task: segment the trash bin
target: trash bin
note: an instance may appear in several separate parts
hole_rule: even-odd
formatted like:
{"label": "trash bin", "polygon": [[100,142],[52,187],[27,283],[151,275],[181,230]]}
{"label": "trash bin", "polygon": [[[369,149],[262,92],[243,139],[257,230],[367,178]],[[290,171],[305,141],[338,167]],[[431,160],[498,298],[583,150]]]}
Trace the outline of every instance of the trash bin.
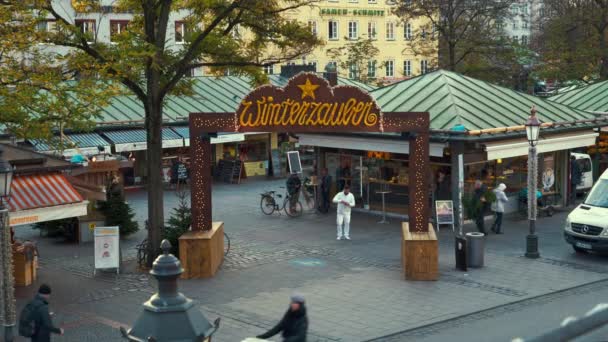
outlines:
{"label": "trash bin", "polygon": [[483,267],[484,263],[485,234],[476,232],[466,233],[467,243],[467,265],[470,267]]}
{"label": "trash bin", "polygon": [[467,241],[465,237],[458,234],[455,238],[455,253],[456,265],[456,269],[463,271],[467,271]]}

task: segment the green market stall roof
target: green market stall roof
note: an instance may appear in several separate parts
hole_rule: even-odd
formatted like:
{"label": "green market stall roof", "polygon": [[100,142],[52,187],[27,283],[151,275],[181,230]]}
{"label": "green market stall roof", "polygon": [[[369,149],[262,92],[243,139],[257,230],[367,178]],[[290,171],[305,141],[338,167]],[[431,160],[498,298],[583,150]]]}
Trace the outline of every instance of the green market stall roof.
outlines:
{"label": "green market stall roof", "polygon": [[[254,89],[249,78],[241,76],[202,76],[193,78],[193,96],[167,96],[163,113],[163,122],[168,123],[186,122],[189,114],[193,112],[234,112],[239,105],[242,98]],[[145,115],[143,104],[134,96],[116,96],[108,106],[101,111],[98,125],[108,125],[143,124]],[[342,78],[338,78],[338,84],[356,86],[367,91],[374,90],[373,86]],[[288,78],[277,75],[269,75],[270,84],[281,86],[287,84]]]}
{"label": "green market stall roof", "polygon": [[568,91],[548,98],[549,101],[565,105],[589,112],[601,112],[605,113],[608,112],[608,81],[605,81],[596,83],[580,88]]}
{"label": "green market stall roof", "polygon": [[450,130],[459,125],[464,125],[467,131],[484,130],[505,127],[514,127],[524,125],[529,115],[530,109],[534,104],[541,122],[579,122],[596,119],[593,114],[558,103],[552,102],[530,95],[444,70],[433,72],[377,89],[371,92],[384,112],[429,112],[431,117],[431,130]]}

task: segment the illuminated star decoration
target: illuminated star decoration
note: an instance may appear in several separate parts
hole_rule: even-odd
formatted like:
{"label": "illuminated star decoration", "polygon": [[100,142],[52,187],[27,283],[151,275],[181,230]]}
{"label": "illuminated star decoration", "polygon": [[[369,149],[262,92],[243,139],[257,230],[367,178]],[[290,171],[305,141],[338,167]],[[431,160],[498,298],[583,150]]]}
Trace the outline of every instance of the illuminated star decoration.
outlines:
{"label": "illuminated star decoration", "polygon": [[315,95],[314,91],[319,87],[319,85],[315,85],[311,83],[309,79],[307,77],[306,82],[306,83],[302,85],[298,85],[298,86],[302,91],[302,99],[304,99],[308,96],[312,97],[312,99],[315,99]]}

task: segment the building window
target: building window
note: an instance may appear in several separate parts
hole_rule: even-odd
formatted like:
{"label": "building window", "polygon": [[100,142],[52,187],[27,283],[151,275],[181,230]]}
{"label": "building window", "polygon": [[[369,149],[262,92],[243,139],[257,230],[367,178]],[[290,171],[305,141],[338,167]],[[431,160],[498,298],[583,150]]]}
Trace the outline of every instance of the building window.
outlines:
{"label": "building window", "polygon": [[386,25],[386,40],[393,40],[395,39],[394,34],[394,23],[392,22],[387,22]]}
{"label": "building window", "polygon": [[407,40],[412,40],[412,27],[411,23],[407,22],[409,23],[405,23],[404,28],[404,38]]}
{"label": "building window", "polygon": [[377,0],[368,0],[368,3],[371,4],[376,4],[377,2]]}
{"label": "building window", "polygon": [[91,35],[92,38],[94,38],[96,33],[96,21],[94,20],[90,20],[86,19],[88,20],[75,20],[75,26],[79,28],[82,33],[86,34]]}
{"label": "building window", "polygon": [[421,74],[426,74],[428,71],[428,61],[426,60],[421,60],[420,66],[421,70]]}
{"label": "building window", "polygon": [[426,40],[427,36],[427,33],[425,28],[421,28],[420,36],[421,40]]}
{"label": "building window", "polygon": [[308,23],[309,28],[312,34],[316,36],[317,34],[317,22],[312,20],[309,20]]}
{"label": "building window", "polygon": [[270,75],[274,74],[274,65],[266,65],[262,67],[264,68],[263,69],[265,74]]}
{"label": "building window", "polygon": [[519,43],[519,38],[516,34],[515,36],[513,36],[512,40],[514,41],[512,42]]}
{"label": "building window", "polygon": [[528,23],[527,21],[523,21],[522,24],[522,28],[524,29],[528,29]]}
{"label": "building window", "polygon": [[338,30],[338,22],[334,20],[330,20],[328,24],[328,39],[333,40],[337,40],[338,38],[339,33]]}
{"label": "building window", "polygon": [[358,29],[357,22],[355,21],[350,21],[348,24],[348,36],[350,40],[354,40],[358,39]]}
{"label": "building window", "polygon": [[528,45],[528,37],[527,35],[523,35],[521,38],[521,44],[524,45]]}
{"label": "building window", "polygon": [[512,25],[512,29],[516,29],[518,28],[518,24],[517,20],[513,20]]}
{"label": "building window", "polygon": [[375,78],[376,76],[376,61],[368,61],[368,78]]}
{"label": "building window", "polygon": [[404,76],[409,77],[411,76],[411,61],[409,60],[405,60],[404,63]]}
{"label": "building window", "polygon": [[312,70],[315,72],[317,72],[317,63],[316,61],[312,61],[308,63],[309,66],[313,66],[314,69]]}
{"label": "building window", "polygon": [[37,23],[37,30],[41,32],[52,32],[56,31],[56,26],[57,28],[56,21],[54,20],[44,20]]}
{"label": "building window", "polygon": [[110,42],[114,42],[117,35],[119,35],[125,31],[129,22],[130,21],[118,20],[111,20],[110,23]]}
{"label": "building window", "polygon": [[185,43],[185,40],[186,26],[185,22],[177,21],[175,23],[175,41],[177,44],[181,44]]}
{"label": "building window", "polygon": [[386,77],[394,77],[394,61],[390,60],[388,61],[386,61],[386,65],[385,69],[386,73]]}
{"label": "building window", "polygon": [[357,79],[358,77],[358,69],[356,64],[352,63],[349,66],[349,78],[352,79]]}
{"label": "building window", "polygon": [[368,38],[374,40],[378,39],[377,38],[377,35],[376,22],[369,22],[368,25]]}

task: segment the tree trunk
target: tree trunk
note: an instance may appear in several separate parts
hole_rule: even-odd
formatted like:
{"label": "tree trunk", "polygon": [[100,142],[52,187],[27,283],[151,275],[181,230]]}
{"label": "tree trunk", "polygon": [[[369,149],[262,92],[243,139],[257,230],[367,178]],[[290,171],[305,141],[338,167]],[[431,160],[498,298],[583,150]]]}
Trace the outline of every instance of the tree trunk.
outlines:
{"label": "tree trunk", "polygon": [[164,226],[164,210],[162,174],[162,100],[152,93],[154,92],[149,92],[149,105],[146,112],[147,148],[146,156],[148,179],[147,185],[148,197],[148,240],[150,244],[147,263],[150,268],[159,252]]}
{"label": "tree trunk", "polygon": [[455,44],[451,42],[448,42],[448,55],[449,61],[448,70],[451,71],[455,71],[456,67],[455,63],[456,65],[455,58],[456,60],[455,53]]}
{"label": "tree trunk", "polygon": [[601,80],[608,80],[608,43],[607,41],[608,37],[606,33],[606,29],[599,31],[600,36],[599,41],[599,48],[601,61],[599,74]]}

